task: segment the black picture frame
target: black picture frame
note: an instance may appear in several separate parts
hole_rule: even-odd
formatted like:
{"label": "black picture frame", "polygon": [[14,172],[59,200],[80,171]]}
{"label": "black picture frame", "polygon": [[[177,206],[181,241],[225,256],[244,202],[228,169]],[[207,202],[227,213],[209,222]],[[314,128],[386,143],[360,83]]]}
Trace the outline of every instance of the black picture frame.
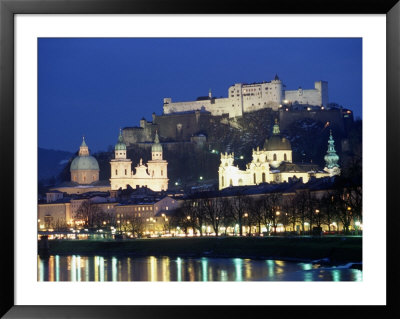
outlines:
{"label": "black picture frame", "polygon": [[[243,317],[261,315],[276,316],[311,317],[315,316],[349,318],[368,314],[374,318],[394,318],[400,316],[397,290],[400,280],[395,265],[399,241],[396,231],[399,220],[397,208],[395,188],[399,172],[400,152],[398,147],[400,134],[400,65],[400,3],[396,0],[385,1],[369,0],[342,0],[308,1],[288,0],[280,2],[276,1],[246,1],[245,5],[232,2],[167,0],[124,0],[53,0],[49,1],[0,0],[0,140],[1,146],[0,167],[1,181],[7,181],[7,187],[2,189],[2,204],[1,219],[4,226],[0,232],[1,236],[0,314],[6,318],[147,318],[173,317],[178,318],[189,316],[193,318],[239,316]],[[387,169],[387,206],[387,306],[222,306],[29,306],[15,305],[14,300],[14,214],[14,155],[14,124],[14,14],[59,14],[184,14],[302,14],[386,14],[387,22],[386,42],[387,46],[387,117],[386,121]],[[3,150],[7,150],[7,157]]]}

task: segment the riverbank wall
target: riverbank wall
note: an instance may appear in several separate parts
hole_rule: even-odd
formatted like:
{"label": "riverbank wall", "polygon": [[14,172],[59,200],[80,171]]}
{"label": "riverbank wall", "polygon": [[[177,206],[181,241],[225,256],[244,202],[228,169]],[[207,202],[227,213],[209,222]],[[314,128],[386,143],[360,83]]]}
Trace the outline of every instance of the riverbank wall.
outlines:
{"label": "riverbank wall", "polygon": [[269,259],[301,261],[324,260],[331,263],[362,262],[362,237],[332,237],[328,238],[302,237],[285,238],[275,237],[207,237],[197,238],[168,238],[146,239],[102,240],[53,240],[49,241],[48,253],[52,255],[84,255],[89,256],[94,255],[113,256],[111,255],[148,256],[210,257],[248,258],[253,259]]}

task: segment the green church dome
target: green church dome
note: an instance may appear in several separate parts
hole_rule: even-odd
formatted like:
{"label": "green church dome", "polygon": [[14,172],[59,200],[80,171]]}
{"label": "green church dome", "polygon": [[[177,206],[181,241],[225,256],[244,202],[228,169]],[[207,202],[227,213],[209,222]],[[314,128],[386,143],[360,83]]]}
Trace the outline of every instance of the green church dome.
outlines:
{"label": "green church dome", "polygon": [[70,171],[75,170],[99,170],[99,166],[97,160],[92,156],[90,156],[88,147],[85,141],[85,137],[83,137],[78,156],[74,158],[72,162],[70,167]]}
{"label": "green church dome", "polygon": [[71,165],[70,170],[99,170],[99,166],[97,160],[92,156],[78,156],[72,161]]}
{"label": "green church dome", "polygon": [[162,146],[159,141],[158,132],[156,131],[154,143],[152,146],[152,152],[162,152],[163,150],[162,151]]}
{"label": "green church dome", "polygon": [[126,150],[126,145],[123,140],[122,133],[121,129],[120,128],[120,133],[119,135],[117,144],[115,145],[115,149],[116,151],[121,150]]}

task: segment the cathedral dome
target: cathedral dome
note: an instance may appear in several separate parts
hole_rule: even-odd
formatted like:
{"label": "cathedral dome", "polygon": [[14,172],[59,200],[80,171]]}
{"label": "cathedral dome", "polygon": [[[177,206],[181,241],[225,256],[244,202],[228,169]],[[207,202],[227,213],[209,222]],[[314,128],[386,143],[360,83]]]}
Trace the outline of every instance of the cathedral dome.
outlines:
{"label": "cathedral dome", "polygon": [[270,138],[271,139],[266,139],[264,145],[264,149],[267,151],[290,150],[291,150],[291,144],[289,140],[284,137],[282,137],[278,135],[275,135]]}
{"label": "cathedral dome", "polygon": [[270,138],[265,140],[264,147],[265,151],[286,151],[286,150],[290,151],[291,149],[291,144],[289,140],[284,137],[283,138],[280,134],[279,124],[278,126],[277,120],[275,120],[275,124],[273,127],[273,134]]}
{"label": "cathedral dome", "polygon": [[88,147],[86,143],[85,142],[85,138],[83,137],[82,143],[80,147],[79,154],[77,157],[75,157],[71,164],[70,169],[71,171],[76,170],[99,170],[99,166],[97,160],[92,156],[90,156]]}
{"label": "cathedral dome", "polygon": [[74,159],[71,164],[70,170],[99,170],[99,166],[97,160],[92,156],[79,156],[75,158]]}

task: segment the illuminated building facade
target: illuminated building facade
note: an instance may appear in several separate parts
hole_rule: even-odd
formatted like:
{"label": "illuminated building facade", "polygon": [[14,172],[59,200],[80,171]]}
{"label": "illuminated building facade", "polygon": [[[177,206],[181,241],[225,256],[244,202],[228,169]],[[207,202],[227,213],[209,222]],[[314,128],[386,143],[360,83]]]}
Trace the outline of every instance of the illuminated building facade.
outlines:
{"label": "illuminated building facade", "polygon": [[261,183],[277,183],[288,182],[289,178],[300,179],[306,184],[311,177],[321,178],[340,174],[340,169],[338,163],[339,157],[335,152],[332,134],[330,136],[328,144],[328,152],[325,157],[326,167],[323,171],[317,165],[311,164],[298,164],[292,162],[292,151],[290,141],[284,137],[280,135],[280,130],[276,119],[271,138],[265,140],[264,146],[262,150],[259,149],[253,150],[251,163],[246,165],[246,170],[240,170],[238,166],[234,166],[234,153],[230,154],[221,154],[221,162],[219,168],[219,189],[221,189],[232,186],[257,185]]}
{"label": "illuminated building facade", "polygon": [[166,191],[168,188],[167,168],[168,162],[163,159],[163,150],[159,140],[158,134],[156,131],[154,142],[152,146],[152,160],[148,161],[147,164],[143,164],[141,159],[135,170],[135,174],[131,169],[132,161],[127,158],[126,149],[126,145],[123,140],[122,133],[120,130],[117,144],[115,146],[115,158],[111,160],[110,164],[111,166],[111,176],[110,180],[111,186],[111,190],[126,189],[129,184],[132,188],[143,187],[147,187],[154,191]]}

